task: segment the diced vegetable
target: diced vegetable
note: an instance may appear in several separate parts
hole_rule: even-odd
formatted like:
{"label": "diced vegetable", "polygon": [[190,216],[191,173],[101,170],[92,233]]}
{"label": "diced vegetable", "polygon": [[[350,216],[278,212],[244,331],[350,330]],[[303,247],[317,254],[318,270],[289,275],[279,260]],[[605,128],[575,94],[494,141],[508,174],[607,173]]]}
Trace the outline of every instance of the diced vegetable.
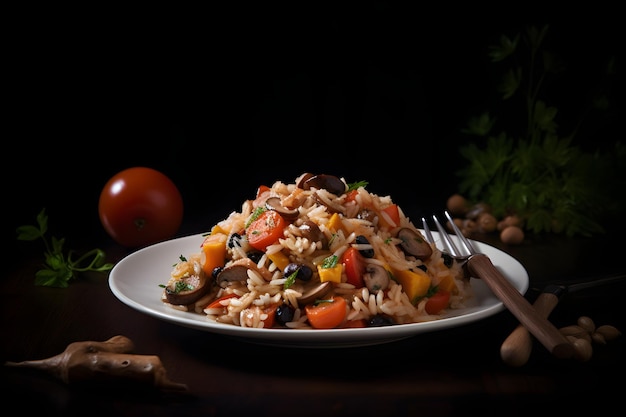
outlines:
{"label": "diced vegetable", "polygon": [[438,289],[436,293],[429,297],[426,303],[425,309],[428,314],[436,314],[447,307],[449,303],[450,299],[450,292],[442,289]]}
{"label": "diced vegetable", "polygon": [[270,260],[282,271],[283,271],[290,262],[288,257],[282,252],[275,252],[275,253],[267,255]]}
{"label": "diced vegetable", "polygon": [[235,293],[230,293],[225,295],[224,295],[216,299],[206,306],[205,308],[215,308],[224,307],[224,305],[223,301],[232,298],[238,298],[239,296]]}
{"label": "diced vegetable", "polygon": [[215,268],[221,266],[225,265],[227,235],[222,233],[216,233],[207,236],[201,246],[202,251],[201,258],[201,263],[203,271],[210,276]]}
{"label": "diced vegetable", "polygon": [[257,190],[256,196],[252,203],[252,206],[256,208],[256,207],[260,207],[264,206],[267,199],[270,195],[270,191],[271,191],[270,187],[269,187],[265,185],[261,185]]}
{"label": "diced vegetable", "polygon": [[274,303],[267,306],[251,306],[241,311],[241,323],[246,327],[255,327],[270,328],[274,326],[276,314],[276,311],[279,305],[278,303]]}
{"label": "diced vegetable", "polygon": [[343,254],[340,262],[344,265],[346,275],[348,283],[353,284],[356,288],[360,288],[364,286],[363,275],[366,267],[364,257],[360,254],[359,250],[353,247],[349,247]]}
{"label": "diced vegetable", "polygon": [[263,328],[271,328],[275,325],[276,312],[279,305],[278,303],[273,303],[268,306],[262,307],[262,313],[267,315],[267,317],[266,318],[262,320],[264,324]]}
{"label": "diced vegetable", "polygon": [[211,235],[215,234],[220,233],[227,235],[229,234],[229,231],[223,228],[218,224],[211,229]]}
{"label": "diced vegetable", "polygon": [[341,220],[341,216],[337,213],[333,213],[328,222],[326,226],[330,231],[334,233],[339,231],[340,230],[344,231],[344,235],[347,234],[345,229]]}
{"label": "diced vegetable", "polygon": [[394,228],[400,225],[400,218],[399,209],[397,204],[392,204],[385,208],[380,211],[380,221],[381,227]]}
{"label": "diced vegetable", "polygon": [[346,196],[344,200],[346,202],[350,202],[355,200],[357,195],[358,195],[358,190],[356,189],[352,189],[354,190],[349,190],[346,194]]}
{"label": "diced vegetable", "polygon": [[325,267],[322,265],[317,266],[320,282],[326,282],[328,281],[337,283],[341,283],[341,277],[343,270],[343,264],[338,264],[333,267]]}
{"label": "diced vegetable", "polygon": [[335,296],[331,299],[327,300],[319,300],[316,304],[312,304],[305,306],[305,311],[310,325],[317,329],[330,329],[339,326],[345,319],[347,312],[347,302],[342,296]]}
{"label": "diced vegetable", "polygon": [[[235,298],[239,297],[238,295],[234,293],[230,293],[230,294],[225,295],[218,298],[213,301],[204,308],[204,310],[211,309],[221,308],[226,309],[226,306],[222,303],[223,301],[231,298]],[[224,311],[225,315],[226,311]]]}
{"label": "diced vegetable", "polygon": [[415,270],[394,270],[393,274],[396,281],[402,285],[404,291],[408,296],[412,303],[415,304],[423,297],[427,294],[431,284],[431,279],[424,271],[419,268]]}
{"label": "diced vegetable", "polygon": [[268,192],[272,189],[271,188],[265,185],[260,185],[257,190],[256,198],[257,198],[261,197],[264,193]]}

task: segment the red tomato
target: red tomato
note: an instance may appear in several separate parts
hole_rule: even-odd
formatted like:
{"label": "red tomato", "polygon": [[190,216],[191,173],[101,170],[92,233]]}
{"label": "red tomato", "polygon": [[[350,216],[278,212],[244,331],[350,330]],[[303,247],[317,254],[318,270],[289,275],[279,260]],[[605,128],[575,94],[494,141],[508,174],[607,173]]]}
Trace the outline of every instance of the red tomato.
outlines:
{"label": "red tomato", "polygon": [[355,285],[356,288],[360,288],[364,286],[363,275],[365,271],[365,262],[363,257],[357,249],[353,247],[349,247],[343,254],[340,261],[345,267],[345,271],[348,283]]}
{"label": "red tomato", "polygon": [[174,236],[179,229],[183,218],[183,202],[181,194],[172,180],[162,173],[151,168],[143,167],[134,167],[122,171],[113,176],[105,185],[100,194],[98,210],[101,223],[108,234],[118,243],[127,247],[135,247],[144,246],[168,239]]}
{"label": "red tomato", "polygon": [[435,294],[428,298],[427,303],[426,301],[425,309],[428,314],[437,314],[442,310],[447,307],[450,299],[450,292],[445,290],[439,289]]}
{"label": "red tomato", "polygon": [[264,252],[268,246],[277,242],[279,238],[283,236],[283,231],[287,224],[286,220],[277,212],[273,210],[268,210],[264,212],[248,226],[246,233],[249,244],[256,249]]}

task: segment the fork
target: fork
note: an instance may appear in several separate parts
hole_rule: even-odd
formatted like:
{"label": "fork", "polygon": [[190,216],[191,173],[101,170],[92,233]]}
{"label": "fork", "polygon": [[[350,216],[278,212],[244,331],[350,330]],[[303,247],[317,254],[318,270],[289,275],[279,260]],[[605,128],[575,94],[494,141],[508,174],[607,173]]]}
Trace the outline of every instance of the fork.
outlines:
{"label": "fork", "polygon": [[[482,279],[489,288],[504,305],[535,338],[542,343],[545,348],[558,358],[570,358],[574,356],[574,348],[560,331],[544,316],[539,313],[524,297],[503,275],[493,264],[487,255],[478,252],[473,246],[470,240],[466,238],[456,225],[449,213],[445,210],[444,214],[457,237],[461,249],[454,244],[453,240],[438,220],[437,216],[433,215],[433,220],[439,232],[444,250],[461,264],[465,271],[471,276]],[[422,218],[423,227],[426,240],[431,244],[436,245],[435,241],[425,218]]]}

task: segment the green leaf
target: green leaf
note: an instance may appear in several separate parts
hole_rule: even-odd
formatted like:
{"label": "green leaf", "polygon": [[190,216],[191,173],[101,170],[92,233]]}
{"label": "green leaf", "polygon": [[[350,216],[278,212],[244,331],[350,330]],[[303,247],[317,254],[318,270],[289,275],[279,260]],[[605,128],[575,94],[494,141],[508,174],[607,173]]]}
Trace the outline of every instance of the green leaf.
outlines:
{"label": "green leaf", "polygon": [[66,288],[69,286],[69,282],[72,276],[71,271],[68,270],[54,271],[48,269],[38,270],[35,276],[35,285],[42,286],[46,286],[62,288]]}
{"label": "green leaf", "polygon": [[502,94],[502,98],[506,100],[513,96],[518,90],[520,86],[522,79],[522,69],[518,67],[517,68],[511,69],[505,73],[498,87],[498,91]]}
{"label": "green leaf", "polygon": [[36,219],[40,229],[41,233],[42,236],[46,234],[47,230],[47,225],[48,217],[45,212],[45,208],[40,211],[41,212],[37,215]]}
{"label": "green leaf", "polygon": [[504,35],[500,37],[500,45],[493,45],[488,47],[489,51],[488,55],[493,62],[497,62],[502,61],[513,54],[517,48],[517,45],[519,41],[519,34],[512,39]]}
{"label": "green leaf", "polygon": [[17,228],[17,239],[24,241],[32,241],[40,238],[43,236],[40,230],[34,226],[30,225],[25,225]]}
{"label": "green leaf", "polygon": [[539,50],[541,46],[549,29],[549,25],[545,25],[540,29],[536,28],[538,27],[532,26],[528,27],[526,31],[526,37],[532,52],[533,51]]}
{"label": "green leaf", "polygon": [[51,269],[56,270],[60,270],[64,268],[65,268],[66,264],[62,254],[56,253],[46,253],[45,255],[45,259],[46,265],[48,265]]}
{"label": "green leaf", "polygon": [[491,118],[490,114],[487,112],[485,112],[478,117],[472,117],[469,119],[467,128],[463,129],[462,128],[462,132],[468,134],[483,137],[487,136],[491,130],[496,121],[496,120]]}
{"label": "green leaf", "polygon": [[533,117],[535,121],[537,127],[541,130],[545,132],[551,133],[555,133],[558,127],[554,120],[558,111],[555,107],[549,107],[542,101],[539,99],[534,107],[534,113]]}

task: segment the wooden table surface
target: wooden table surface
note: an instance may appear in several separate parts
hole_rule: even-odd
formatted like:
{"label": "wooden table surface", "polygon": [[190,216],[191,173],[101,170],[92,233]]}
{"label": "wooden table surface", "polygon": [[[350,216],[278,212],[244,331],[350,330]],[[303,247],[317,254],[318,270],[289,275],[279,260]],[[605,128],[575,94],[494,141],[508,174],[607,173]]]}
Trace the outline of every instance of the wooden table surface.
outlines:
{"label": "wooden table surface", "polygon": [[[2,401],[20,412],[42,412],[47,415],[208,416],[236,415],[360,416],[440,415],[526,415],[548,409],[556,411],[583,410],[603,411],[622,403],[626,360],[624,336],[603,345],[595,344],[592,358],[585,362],[555,359],[536,341],[529,361],[522,367],[510,367],[501,361],[498,347],[518,323],[507,310],[466,326],[422,334],[403,340],[374,346],[324,349],[266,346],[168,323],[130,308],[115,297],[108,287],[108,274],[89,274],[61,289],[34,286],[32,279],[42,260],[39,251],[29,251],[10,264],[3,277],[2,330],[1,358],[3,362],[46,358],[60,353],[73,341],[104,341],[115,335],[125,335],[135,343],[134,353],[159,356],[171,380],[188,385],[185,393],[166,392],[142,386],[68,385],[41,371],[1,367]],[[518,246],[507,247],[489,235],[481,238],[518,259],[530,274],[530,287],[525,296],[532,302],[547,282],[577,280],[624,272],[623,261],[612,250],[618,238],[610,234],[592,238],[535,238]],[[597,325],[610,324],[623,331],[626,327],[623,311],[626,286],[624,281],[564,295],[550,317],[557,327],[573,324],[582,315],[590,316]],[[132,252],[106,240],[92,242],[104,249],[110,262],[116,262]],[[179,236],[198,232],[195,224],[185,224]]]}

